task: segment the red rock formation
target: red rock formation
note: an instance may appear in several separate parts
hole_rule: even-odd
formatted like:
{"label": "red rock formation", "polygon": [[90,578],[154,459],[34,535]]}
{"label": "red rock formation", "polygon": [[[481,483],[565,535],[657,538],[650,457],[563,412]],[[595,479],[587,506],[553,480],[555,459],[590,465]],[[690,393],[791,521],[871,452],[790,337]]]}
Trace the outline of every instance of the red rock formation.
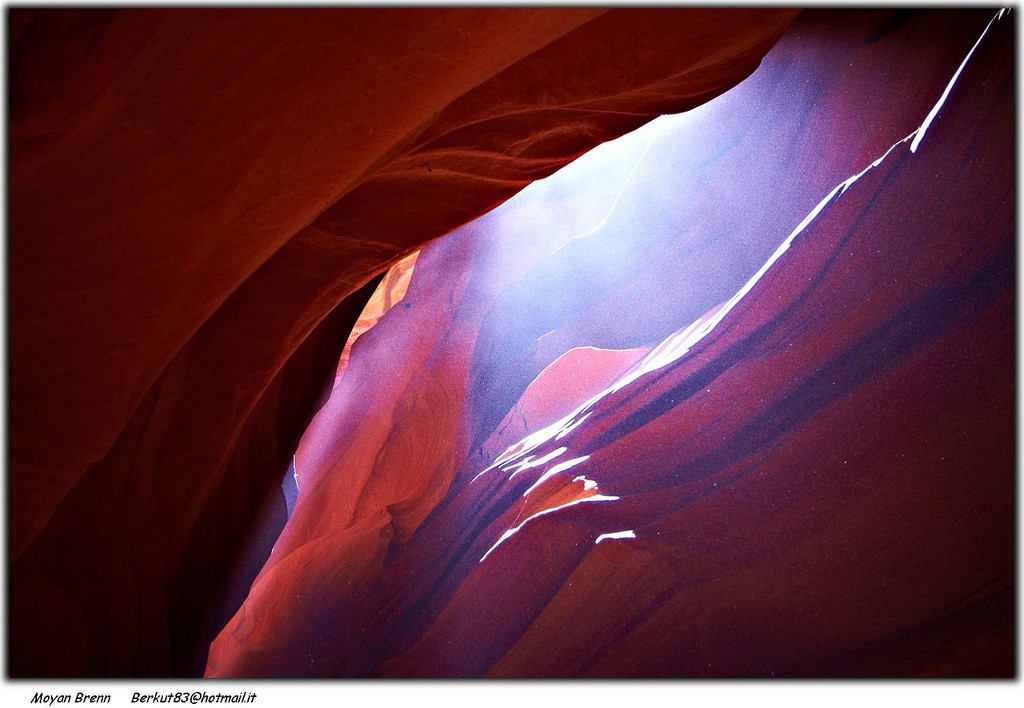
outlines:
{"label": "red rock formation", "polygon": [[[14,10],[10,14],[10,282],[10,671],[15,676],[162,676],[198,671],[192,648],[204,655],[208,629],[201,619],[267,492],[276,485],[377,274],[418,246],[477,216],[601,142],[634,129],[655,115],[696,107],[749,75],[795,14],[791,11],[757,10],[225,10]],[[404,538],[445,493],[433,469],[419,470],[395,537]],[[331,572],[362,578],[378,559],[367,555]],[[427,390],[424,401],[455,408],[447,392]],[[361,526],[368,537],[379,538],[377,517]],[[376,486],[397,483],[375,473]],[[412,347],[411,361],[430,352]]]}
{"label": "red rock formation", "polygon": [[[654,132],[647,156],[634,168],[594,234],[534,227],[539,196],[526,201],[529,220],[500,210],[431,245],[422,253],[402,306],[390,311],[354,345],[349,368],[301,444],[295,461],[300,493],[291,517],[242,608],[213,644],[207,671],[210,676],[1012,676],[1014,671],[1014,536],[1013,399],[1014,303],[1012,19],[994,21],[935,115],[931,111],[993,15],[984,12],[926,13],[899,25],[900,13],[804,13],[750,81],[697,112],[676,141]],[[566,387],[570,369],[583,377]]]}
{"label": "red rock formation", "polygon": [[343,375],[348,363],[352,348],[359,337],[371,328],[393,307],[401,302],[406,292],[420,251],[416,251],[404,258],[389,269],[364,307],[349,336],[341,355],[334,379],[333,389]]}

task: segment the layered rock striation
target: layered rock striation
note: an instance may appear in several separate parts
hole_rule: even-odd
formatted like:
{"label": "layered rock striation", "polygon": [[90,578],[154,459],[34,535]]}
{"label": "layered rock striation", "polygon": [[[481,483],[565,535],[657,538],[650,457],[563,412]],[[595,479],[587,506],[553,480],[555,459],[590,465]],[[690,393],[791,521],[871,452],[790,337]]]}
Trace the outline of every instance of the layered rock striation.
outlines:
{"label": "layered rock striation", "polygon": [[244,604],[211,647],[209,676],[576,677],[1009,676],[1014,672],[1013,387],[1014,312],[1013,131],[1012,19],[990,13],[928,13],[892,27],[868,13],[804,13],[746,83],[680,119],[650,125],[612,153],[590,156],[421,252],[404,300],[358,339],[345,374],[305,435],[296,456],[298,504]]}
{"label": "layered rock striation", "polygon": [[[741,10],[13,10],[10,14],[10,671],[13,676],[425,677],[1008,676],[1014,673],[1014,18],[985,10],[928,12]],[[576,160],[561,181],[531,184]],[[596,146],[642,127],[629,143]],[[671,125],[656,115],[689,111]]]}

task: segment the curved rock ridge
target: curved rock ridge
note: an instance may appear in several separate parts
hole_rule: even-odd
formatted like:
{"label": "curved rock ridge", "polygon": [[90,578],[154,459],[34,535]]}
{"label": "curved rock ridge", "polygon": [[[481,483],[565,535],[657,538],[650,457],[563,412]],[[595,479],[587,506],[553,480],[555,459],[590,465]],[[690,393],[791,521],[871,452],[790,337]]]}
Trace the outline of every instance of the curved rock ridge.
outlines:
{"label": "curved rock ridge", "polygon": [[333,389],[344,374],[354,344],[360,336],[370,329],[393,307],[400,304],[406,293],[420,251],[415,251],[394,265],[388,270],[364,307],[346,342],[345,347],[342,352],[334,378]]}
{"label": "curved rock ridge", "polygon": [[1003,11],[922,12],[805,11],[744,84],[682,117],[660,120],[529,188],[501,208],[424,248],[403,301],[357,341],[347,371],[298,447],[298,502],[242,607],[211,645],[206,676],[409,677],[1007,677],[1015,675],[1014,442],[1015,247],[1014,234],[1014,19]]}
{"label": "curved rock ridge", "polygon": [[[661,113],[684,111],[722,93],[750,74],[795,16],[795,10],[459,9],[14,9],[10,13],[9,269],[10,399],[9,429],[11,672],[14,676],[168,676],[201,673],[213,620],[201,620],[223,588],[249,585],[227,574],[233,557],[244,566],[243,538],[265,502],[282,524],[285,501],[273,495],[357,318],[380,273],[423,244],[471,220],[600,143],[635,129]],[[440,404],[459,404],[440,389],[429,394]]]}

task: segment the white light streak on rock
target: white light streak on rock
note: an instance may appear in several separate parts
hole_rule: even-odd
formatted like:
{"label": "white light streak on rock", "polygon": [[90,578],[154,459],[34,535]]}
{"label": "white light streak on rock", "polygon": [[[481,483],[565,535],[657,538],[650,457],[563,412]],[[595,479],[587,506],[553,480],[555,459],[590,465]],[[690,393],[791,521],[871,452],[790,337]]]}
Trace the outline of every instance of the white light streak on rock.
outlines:
{"label": "white light streak on rock", "polygon": [[595,546],[605,540],[611,540],[636,539],[635,531],[631,530],[622,531],[602,534],[595,539]]}
{"label": "white light streak on rock", "polygon": [[562,505],[541,511],[529,517],[518,525],[506,531],[499,539],[481,558],[479,562],[483,562],[494,550],[520,530],[527,523],[536,518],[556,512],[582,503],[608,501],[616,501],[620,498],[616,496],[593,495],[593,496],[574,500]]}
{"label": "white light streak on rock", "polygon": [[[521,495],[525,497],[532,491],[541,485],[544,481],[589,459],[589,455],[587,455],[562,462],[554,466],[543,474]],[[577,477],[573,481],[581,480],[581,477]],[[584,489],[591,489],[585,484]]]}

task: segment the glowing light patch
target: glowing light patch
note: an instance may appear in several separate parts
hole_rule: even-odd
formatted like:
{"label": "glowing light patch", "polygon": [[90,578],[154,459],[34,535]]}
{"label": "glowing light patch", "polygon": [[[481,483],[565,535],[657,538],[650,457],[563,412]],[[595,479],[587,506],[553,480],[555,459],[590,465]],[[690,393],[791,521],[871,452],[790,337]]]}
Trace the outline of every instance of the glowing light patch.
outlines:
{"label": "glowing light patch", "polygon": [[[643,376],[663,368],[680,359],[715,329],[785,253],[794,241],[818,216],[829,205],[844,194],[856,182],[871,170],[880,166],[891,153],[906,142],[911,141],[910,152],[914,153],[931,123],[937,115],[961,72],[993,23],[1003,17],[1006,11],[1005,7],[992,18],[949,82],[940,98],[917,128],[902,139],[893,144],[880,156],[861,171],[835,186],[804,218],[781,243],[759,270],[726,302],[680,331],[669,336],[653,350],[631,371],[557,422],[525,437],[518,443],[510,447],[489,467],[476,475],[475,479],[502,463],[525,455],[552,439],[560,440],[579,427],[590,414],[590,409],[603,398],[622,389]],[[628,183],[646,152],[646,147],[621,188]],[[579,238],[593,232],[595,228],[572,238]]]}
{"label": "glowing light patch", "polygon": [[285,500],[286,508],[286,517],[290,517],[297,502],[301,490],[299,482],[296,456],[293,454],[289,468],[282,479],[281,488]]}
{"label": "glowing light patch", "polygon": [[636,173],[638,168],[648,153],[656,135],[652,132],[640,154],[635,161],[619,189],[609,208],[598,222],[593,227],[572,236],[564,242],[547,257],[550,257],[572,242],[593,235],[606,226],[608,219],[612,216],[628,186]]}
{"label": "glowing light patch", "polygon": [[631,530],[622,531],[602,534],[595,539],[595,546],[605,540],[613,540],[636,539],[635,531]]}
{"label": "glowing light patch", "polygon": [[593,489],[597,487],[596,481],[590,480],[581,475],[576,477],[572,480],[573,482],[582,481],[584,484],[584,491],[588,490]]}

